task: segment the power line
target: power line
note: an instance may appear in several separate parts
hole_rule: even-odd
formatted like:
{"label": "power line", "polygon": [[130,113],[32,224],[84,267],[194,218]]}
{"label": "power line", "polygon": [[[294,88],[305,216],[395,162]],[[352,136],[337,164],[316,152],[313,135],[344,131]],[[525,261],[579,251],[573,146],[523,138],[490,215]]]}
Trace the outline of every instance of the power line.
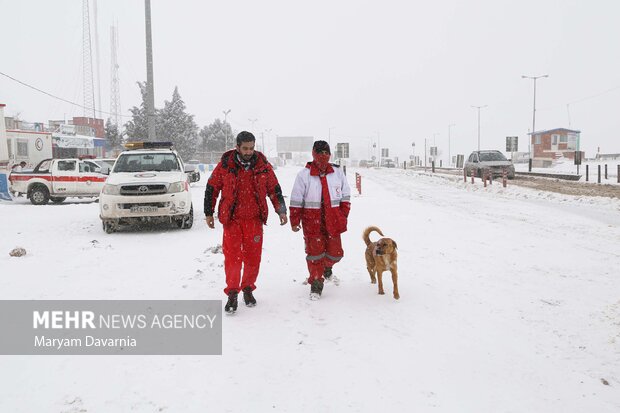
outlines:
{"label": "power line", "polygon": [[[4,76],[22,85],[56,99],[75,106],[81,108],[88,110],[96,110],[92,107],[88,107],[68,100],[57,96],[26,83],[7,74],[0,71],[0,75]],[[127,118],[131,118],[132,116],[111,113],[103,111],[99,111],[99,112],[107,115],[124,117]]]}
{"label": "power line", "polygon": [[568,104],[573,104],[598,97],[618,89],[620,89],[620,85],[615,87],[611,88],[602,92],[579,99],[574,101],[568,102]]}

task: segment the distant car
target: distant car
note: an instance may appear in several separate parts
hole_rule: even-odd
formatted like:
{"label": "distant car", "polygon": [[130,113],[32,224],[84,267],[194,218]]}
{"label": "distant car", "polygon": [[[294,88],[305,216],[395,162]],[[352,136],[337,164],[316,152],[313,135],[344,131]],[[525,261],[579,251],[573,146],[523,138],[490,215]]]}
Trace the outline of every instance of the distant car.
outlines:
{"label": "distant car", "polygon": [[190,182],[196,182],[200,180],[200,173],[199,164],[202,163],[198,160],[189,160],[185,165],[185,172],[187,173],[188,177],[190,180]]}
{"label": "distant car", "polygon": [[463,166],[468,176],[470,176],[473,170],[477,177],[483,177],[483,171],[489,171],[494,176],[502,176],[504,168],[506,170],[508,179],[514,179],[515,175],[515,169],[513,163],[505,157],[501,151],[493,150],[473,151]]}
{"label": "distant car", "polygon": [[393,160],[389,159],[383,159],[381,163],[382,168],[383,167],[390,168],[395,168],[396,166],[395,162]]}
{"label": "distant car", "polygon": [[378,165],[377,161],[369,160],[360,160],[358,164],[358,167],[364,167],[366,168],[377,167]]}
{"label": "distant car", "polygon": [[198,160],[188,160],[185,164],[186,170],[187,170],[191,167],[195,169],[197,172],[199,169],[199,164],[202,163]]}

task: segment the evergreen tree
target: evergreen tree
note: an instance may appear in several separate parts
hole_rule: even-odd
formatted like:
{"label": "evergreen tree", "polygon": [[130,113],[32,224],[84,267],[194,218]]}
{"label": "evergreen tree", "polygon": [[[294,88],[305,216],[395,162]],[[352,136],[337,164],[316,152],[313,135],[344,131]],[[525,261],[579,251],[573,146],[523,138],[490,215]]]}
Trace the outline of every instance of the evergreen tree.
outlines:
{"label": "evergreen tree", "polygon": [[[142,96],[142,101],[139,107],[134,106],[129,110],[132,114],[132,120],[129,120],[125,125],[126,136],[128,141],[144,141],[148,140],[148,120],[146,106],[147,93],[146,88],[146,82],[137,82]],[[158,116],[158,110],[155,110],[156,120]]]}
{"label": "evergreen tree", "polygon": [[[200,132],[200,146],[201,152],[223,152],[228,149],[229,149],[235,145],[234,139],[234,133],[229,123],[227,122],[223,122],[219,119],[215,119],[213,123],[207,126],[204,126]],[[226,145],[226,138],[228,141],[228,145]]]}
{"label": "evergreen tree", "polygon": [[158,140],[173,142],[175,148],[184,160],[190,159],[195,154],[198,138],[198,127],[194,120],[194,115],[187,114],[185,104],[178,91],[178,87],[175,87],[171,101],[165,101],[164,108],[159,112],[158,121]]}
{"label": "evergreen tree", "polygon": [[105,137],[110,148],[115,148],[121,145],[122,141],[122,138],[120,134],[119,129],[117,125],[112,123],[110,118],[108,118],[105,125]]}

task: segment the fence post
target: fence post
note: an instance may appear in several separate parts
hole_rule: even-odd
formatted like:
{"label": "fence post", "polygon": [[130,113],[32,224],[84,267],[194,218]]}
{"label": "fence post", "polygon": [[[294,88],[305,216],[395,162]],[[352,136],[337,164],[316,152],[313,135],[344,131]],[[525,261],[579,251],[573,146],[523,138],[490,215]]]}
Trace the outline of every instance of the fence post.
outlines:
{"label": "fence post", "polygon": [[608,166],[609,165],[605,164],[604,173],[605,171],[605,180],[609,179],[608,178]]}
{"label": "fence post", "polygon": [[586,164],[586,182],[590,181],[589,180],[589,165]]}
{"label": "fence post", "polygon": [[620,183],[620,164],[618,164],[617,167],[617,182]]}
{"label": "fence post", "polygon": [[473,167],[471,170],[471,183],[474,184],[474,175],[475,173]]}
{"label": "fence post", "polygon": [[492,170],[489,170],[489,185],[492,185],[493,179],[493,174]]}
{"label": "fence post", "polygon": [[507,169],[505,166],[502,171],[503,187],[506,188],[507,184]]}
{"label": "fence post", "polygon": [[599,163],[598,168],[598,174],[597,183],[600,184],[601,182],[601,166]]}
{"label": "fence post", "polygon": [[482,175],[485,189],[487,186],[487,171],[485,170],[483,170]]}
{"label": "fence post", "polygon": [[432,173],[435,173],[435,161],[433,160],[431,164],[432,166]]}
{"label": "fence post", "polygon": [[[464,180],[465,184],[467,181],[467,175],[466,168],[463,168]],[[620,172],[620,165],[618,165],[619,169]],[[620,178],[620,173],[619,175],[619,180]]]}
{"label": "fence post", "polygon": [[440,159],[439,162],[439,167],[441,168],[443,165],[443,159]]}

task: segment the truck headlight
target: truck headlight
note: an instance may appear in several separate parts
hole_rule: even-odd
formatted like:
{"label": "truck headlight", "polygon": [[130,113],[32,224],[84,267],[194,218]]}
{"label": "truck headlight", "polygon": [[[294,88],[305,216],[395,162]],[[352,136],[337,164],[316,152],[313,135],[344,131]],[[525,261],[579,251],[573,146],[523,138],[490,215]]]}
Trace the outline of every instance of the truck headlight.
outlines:
{"label": "truck headlight", "polygon": [[120,193],[120,187],[119,185],[105,184],[102,189],[102,193],[104,194],[111,195],[119,195]]}
{"label": "truck headlight", "polygon": [[181,192],[185,190],[187,190],[187,182],[185,181],[181,181],[170,184],[168,190],[169,193],[176,193]]}

